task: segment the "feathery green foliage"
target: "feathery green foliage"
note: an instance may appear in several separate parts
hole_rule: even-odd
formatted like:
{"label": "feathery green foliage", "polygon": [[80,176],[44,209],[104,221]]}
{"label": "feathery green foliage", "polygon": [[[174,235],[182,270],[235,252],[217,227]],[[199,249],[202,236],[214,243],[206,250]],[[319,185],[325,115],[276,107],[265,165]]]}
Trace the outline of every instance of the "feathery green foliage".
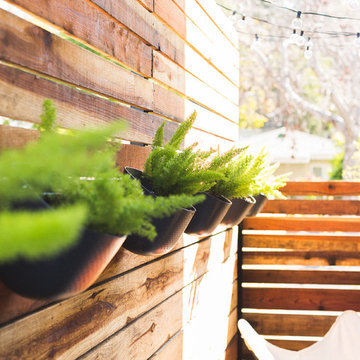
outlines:
{"label": "feathery green foliage", "polygon": [[[76,239],[75,232],[85,224],[93,229],[117,235],[125,235],[134,233],[151,238],[156,237],[155,228],[151,223],[152,217],[163,217],[182,207],[187,207],[202,199],[185,196],[175,196],[154,199],[144,195],[140,183],[114,169],[116,149],[107,143],[109,139],[124,128],[124,123],[117,122],[105,128],[86,131],[72,131],[71,135],[60,135],[53,126],[44,126],[41,138],[35,143],[31,143],[23,149],[10,149],[2,151],[0,158],[0,208],[1,230],[6,229],[6,239],[0,236],[0,249],[6,245],[10,251],[0,253],[0,261],[6,261],[20,256],[31,258],[53,255]],[[67,211],[60,209],[34,213],[30,211],[15,211],[12,206],[18,202],[38,199],[45,192],[59,194],[62,203],[72,205]],[[49,125],[55,118],[51,101],[45,101],[42,121]],[[16,227],[12,219],[17,219]],[[14,246],[7,246],[8,241]],[[27,230],[29,223],[33,225]],[[54,231],[50,230],[52,223]]]}
{"label": "feathery green foliage", "polygon": [[270,156],[267,156],[265,162],[264,167],[257,177],[253,195],[263,194],[268,197],[285,198],[285,196],[278,189],[285,186],[288,179],[290,173],[275,175],[274,173],[280,165],[279,163],[271,164]]}
{"label": "feathery green foliage", "polygon": [[210,191],[218,196],[222,195],[230,199],[235,198],[244,198],[262,193],[267,196],[271,195],[282,198],[282,194],[277,190],[285,184],[288,174],[277,176],[273,175],[279,164],[271,164],[271,159],[268,153],[263,148],[257,156],[252,155],[247,152],[247,147],[243,148],[237,149],[237,153],[230,150],[230,154],[226,153],[213,161],[220,164],[220,169],[225,177],[216,182],[215,186]]}
{"label": "feathery green foliage", "polygon": [[41,121],[40,124],[33,125],[35,126],[33,127],[41,132],[49,133],[51,132],[55,132],[56,110],[56,109],[51,99],[45,99],[42,105],[42,112],[40,116]]}
{"label": "feathery green foliage", "polygon": [[182,142],[196,119],[196,112],[194,111],[177,129],[170,140],[167,144],[163,144],[163,138],[164,124],[161,125],[155,134],[151,152],[145,163],[145,168],[143,174],[144,179],[148,180],[152,185],[153,189],[157,195],[166,196],[173,194],[184,194],[191,195],[209,190],[222,175],[219,171],[208,169],[207,160],[214,151],[195,151],[194,149],[197,144],[194,144],[180,151],[179,149]]}
{"label": "feathery green foliage", "polygon": [[14,260],[19,256],[31,259],[42,258],[45,256],[50,256],[69,247],[78,236],[82,228],[82,224],[85,220],[86,214],[86,208],[80,205],[52,210],[47,210],[34,212],[24,211],[11,212],[7,211],[0,212],[0,262]]}
{"label": "feathery green foliage", "polygon": [[235,198],[244,198],[250,195],[252,195],[256,177],[261,170],[262,155],[260,154],[255,158],[251,155],[247,154],[246,151],[242,151],[236,159],[232,159],[226,166],[222,167],[224,178],[218,181],[215,186],[211,189],[212,193],[218,196],[222,195],[230,199]]}

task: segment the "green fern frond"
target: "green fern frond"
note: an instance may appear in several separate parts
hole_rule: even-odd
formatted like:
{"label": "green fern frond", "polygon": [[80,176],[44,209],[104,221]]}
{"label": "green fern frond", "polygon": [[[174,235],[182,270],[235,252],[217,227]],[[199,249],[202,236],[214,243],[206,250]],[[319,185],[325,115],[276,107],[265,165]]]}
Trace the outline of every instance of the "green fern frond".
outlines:
{"label": "green fern frond", "polygon": [[193,125],[196,119],[197,114],[196,111],[192,111],[194,112],[184,121],[180,124],[167,145],[174,147],[175,149],[179,149],[180,146],[184,139],[186,135]]}
{"label": "green fern frond", "polygon": [[165,122],[163,122],[161,126],[157,129],[156,133],[155,133],[153,141],[152,146],[153,149],[157,147],[161,147],[163,145],[164,135],[164,130]]}

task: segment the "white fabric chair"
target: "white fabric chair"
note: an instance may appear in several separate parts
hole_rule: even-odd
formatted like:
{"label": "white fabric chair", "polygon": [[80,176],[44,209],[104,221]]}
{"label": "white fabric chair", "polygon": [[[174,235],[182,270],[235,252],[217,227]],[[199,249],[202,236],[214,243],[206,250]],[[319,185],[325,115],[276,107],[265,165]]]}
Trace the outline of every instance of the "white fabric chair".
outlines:
{"label": "white fabric chair", "polygon": [[259,360],[360,360],[360,316],[355,312],[351,310],[347,310],[337,317],[336,320],[329,330],[321,340],[306,348],[298,351],[287,350],[271,344],[255,331],[249,323],[244,319],[240,319],[238,323],[239,330],[247,345]]}

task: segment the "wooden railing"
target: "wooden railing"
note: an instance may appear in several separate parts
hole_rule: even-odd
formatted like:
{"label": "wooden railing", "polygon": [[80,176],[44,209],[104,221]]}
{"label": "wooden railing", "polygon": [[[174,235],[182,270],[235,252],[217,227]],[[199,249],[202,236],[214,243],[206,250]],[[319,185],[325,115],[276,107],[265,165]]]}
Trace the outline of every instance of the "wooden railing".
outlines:
{"label": "wooden railing", "polygon": [[[242,316],[249,321],[260,334],[264,335],[273,343],[284,348],[296,350],[303,348],[318,340],[327,332],[337,315],[344,310],[351,309],[360,312],[360,202],[357,198],[360,194],[360,182],[289,182],[282,192],[289,197],[285,200],[270,200],[260,214],[254,218],[247,218],[242,224],[242,269],[241,300]],[[244,345],[241,358],[253,358]]]}

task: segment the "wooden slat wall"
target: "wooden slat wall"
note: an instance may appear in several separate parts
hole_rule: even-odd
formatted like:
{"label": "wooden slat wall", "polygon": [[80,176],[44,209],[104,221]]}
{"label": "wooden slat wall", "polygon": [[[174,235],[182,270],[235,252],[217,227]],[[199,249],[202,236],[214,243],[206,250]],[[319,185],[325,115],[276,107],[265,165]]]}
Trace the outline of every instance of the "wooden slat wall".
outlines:
{"label": "wooden slat wall", "polygon": [[[83,128],[106,124],[118,118],[126,119],[128,129],[120,135],[121,139],[142,145],[122,145],[117,161],[121,169],[126,165],[142,168],[150,149],[148,145],[159,125],[165,120],[165,140],[169,139],[180,122],[195,109],[199,116],[184,145],[197,141],[202,148],[229,149],[237,138],[239,72],[236,34],[213,0],[58,0],[2,0],[0,6],[0,119],[9,119],[12,126],[0,125],[0,148],[21,147],[38,137],[37,131],[22,128],[17,125],[39,123],[42,101],[50,97],[56,105],[59,125],[65,128]],[[50,302],[24,298],[12,292],[0,283],[0,359],[154,359],[236,359],[238,352],[237,320],[238,294],[237,271],[237,230],[219,227],[212,236],[201,238],[184,235],[171,253],[158,257],[137,256],[122,248],[94,285],[84,293],[59,302]]]}
{"label": "wooden slat wall", "polygon": [[[285,200],[269,200],[261,214],[254,218],[248,218],[243,222],[242,239],[242,277],[241,294],[242,316],[250,322],[259,333],[263,335],[276,345],[289,349],[297,350],[305,347],[320,339],[327,332],[339,313],[349,309],[360,311],[360,257],[359,253],[360,243],[360,183],[354,182],[289,182],[282,191],[289,197]],[[242,359],[253,358],[243,344]]]}

